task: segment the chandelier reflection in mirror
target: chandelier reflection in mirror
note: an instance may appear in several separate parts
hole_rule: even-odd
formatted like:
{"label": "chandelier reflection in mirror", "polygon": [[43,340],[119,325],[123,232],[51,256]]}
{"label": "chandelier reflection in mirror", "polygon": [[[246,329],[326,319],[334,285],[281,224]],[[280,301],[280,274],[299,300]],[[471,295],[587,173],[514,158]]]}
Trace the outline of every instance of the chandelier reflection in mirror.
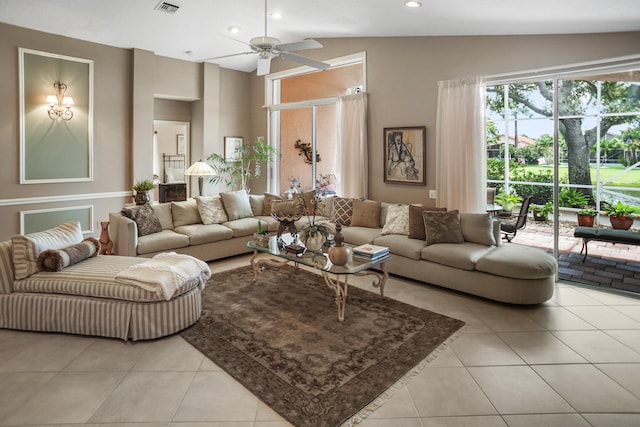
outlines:
{"label": "chandelier reflection in mirror", "polygon": [[61,82],[57,82],[53,84],[56,94],[47,96],[46,101],[49,106],[48,113],[49,117],[53,120],[60,118],[64,120],[70,120],[73,116],[73,112],[71,108],[74,104],[72,97],[65,96],[67,85]]}

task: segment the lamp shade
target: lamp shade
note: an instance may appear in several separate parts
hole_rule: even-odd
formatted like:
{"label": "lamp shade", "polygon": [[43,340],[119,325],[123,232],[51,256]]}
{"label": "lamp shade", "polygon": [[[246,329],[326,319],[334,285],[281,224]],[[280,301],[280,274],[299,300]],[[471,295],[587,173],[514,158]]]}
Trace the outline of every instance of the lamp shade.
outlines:
{"label": "lamp shade", "polygon": [[185,170],[184,174],[191,176],[208,176],[215,175],[215,171],[210,165],[205,162],[201,161],[197,161]]}

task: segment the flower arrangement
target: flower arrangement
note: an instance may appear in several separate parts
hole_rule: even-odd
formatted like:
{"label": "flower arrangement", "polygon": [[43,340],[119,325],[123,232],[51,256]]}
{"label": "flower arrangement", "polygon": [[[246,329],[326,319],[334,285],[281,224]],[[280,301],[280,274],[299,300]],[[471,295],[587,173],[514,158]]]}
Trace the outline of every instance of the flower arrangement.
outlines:
{"label": "flower arrangement", "polygon": [[299,235],[302,241],[304,241],[311,236],[315,237],[318,234],[322,236],[326,239],[329,235],[335,233],[332,224],[326,221],[319,220],[316,215],[322,207],[323,203],[322,199],[325,193],[316,191],[311,198],[310,204],[302,196],[298,196],[303,199],[303,212],[307,219],[307,222],[300,227],[299,231]]}

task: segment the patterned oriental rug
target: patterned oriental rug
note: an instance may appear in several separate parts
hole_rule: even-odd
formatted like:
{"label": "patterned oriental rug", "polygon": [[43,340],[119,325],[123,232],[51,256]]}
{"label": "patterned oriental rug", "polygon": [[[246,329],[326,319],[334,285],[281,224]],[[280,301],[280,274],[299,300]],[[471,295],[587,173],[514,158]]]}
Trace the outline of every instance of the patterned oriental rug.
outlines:
{"label": "patterned oriental rug", "polygon": [[266,404],[295,426],[338,426],[347,421],[356,422],[370,413],[392,394],[399,381],[407,379],[437,354],[439,349],[465,322],[419,308],[354,287],[350,286],[344,322],[338,322],[334,291],[328,288],[320,275],[290,266],[266,269],[254,284],[252,267],[248,266],[213,275],[203,293],[203,317],[180,335],[243,385]]}

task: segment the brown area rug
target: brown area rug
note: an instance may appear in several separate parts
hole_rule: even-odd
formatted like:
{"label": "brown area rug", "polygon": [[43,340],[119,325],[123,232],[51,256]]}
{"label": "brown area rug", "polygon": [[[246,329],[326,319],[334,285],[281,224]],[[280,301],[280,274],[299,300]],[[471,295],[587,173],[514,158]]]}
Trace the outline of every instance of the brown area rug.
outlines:
{"label": "brown area rug", "polygon": [[321,276],[296,267],[267,268],[253,284],[253,269],[248,266],[213,275],[203,293],[203,317],[180,335],[242,384],[266,404],[295,426],[338,426],[355,415],[425,359],[465,323],[458,320],[383,297],[376,293],[350,287],[344,322],[338,322],[334,291],[326,286]]}

